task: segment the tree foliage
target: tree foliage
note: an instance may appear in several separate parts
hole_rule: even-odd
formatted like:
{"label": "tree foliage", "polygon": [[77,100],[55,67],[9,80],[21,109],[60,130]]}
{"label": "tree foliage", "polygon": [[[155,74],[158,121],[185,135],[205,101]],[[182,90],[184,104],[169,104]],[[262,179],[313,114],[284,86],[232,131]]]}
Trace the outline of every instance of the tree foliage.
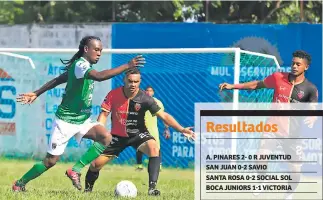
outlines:
{"label": "tree foliage", "polygon": [[15,17],[22,15],[24,12],[22,8],[21,8],[24,3],[23,1],[0,1],[0,23],[3,24],[10,24],[8,25],[14,24],[17,20],[17,18]]}
{"label": "tree foliage", "polygon": [[[217,23],[266,23],[285,24],[293,22],[297,22],[322,23],[322,1],[225,1],[194,1],[174,0],[172,1],[95,1],[0,1],[0,23],[5,24],[47,23],[69,23],[114,22],[203,22],[205,21]],[[303,5],[303,12],[300,11]]]}

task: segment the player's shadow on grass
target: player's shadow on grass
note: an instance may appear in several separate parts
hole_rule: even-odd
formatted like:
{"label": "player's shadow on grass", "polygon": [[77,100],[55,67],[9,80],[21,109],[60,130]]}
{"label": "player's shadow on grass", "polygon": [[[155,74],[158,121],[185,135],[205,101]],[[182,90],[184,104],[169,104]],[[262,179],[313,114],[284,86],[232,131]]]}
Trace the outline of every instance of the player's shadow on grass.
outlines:
{"label": "player's shadow on grass", "polygon": [[114,191],[95,191],[91,192],[81,192],[85,195],[93,196],[106,197],[113,197],[115,196]]}
{"label": "player's shadow on grass", "polygon": [[95,195],[102,196],[114,196],[114,191],[98,191],[88,192],[80,191],[74,190],[76,191],[71,192],[71,190],[48,190],[48,194],[49,193],[52,195],[69,195],[69,196],[73,194],[78,195],[90,195],[97,196]]}
{"label": "player's shadow on grass", "polygon": [[48,190],[47,192],[52,195],[64,195],[68,196],[71,195],[71,191],[69,190]]}

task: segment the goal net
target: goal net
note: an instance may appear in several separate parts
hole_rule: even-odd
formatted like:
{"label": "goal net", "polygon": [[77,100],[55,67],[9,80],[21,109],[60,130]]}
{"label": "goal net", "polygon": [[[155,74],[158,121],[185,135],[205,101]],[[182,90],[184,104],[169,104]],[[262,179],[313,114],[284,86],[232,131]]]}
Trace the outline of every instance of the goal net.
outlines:
{"label": "goal net", "polygon": [[[108,69],[112,67],[116,67],[127,62],[136,55],[141,54],[146,58],[147,64],[141,69],[142,77],[141,89],[145,89],[149,85],[155,89],[155,97],[162,101],[166,111],[172,115],[184,126],[194,126],[194,103],[201,102],[227,102],[236,105],[240,102],[271,102],[273,91],[266,89],[253,91],[237,90],[219,92],[218,87],[221,82],[234,83],[240,83],[255,80],[261,80],[280,68],[274,56],[241,50],[237,48],[197,48],[195,49],[105,49],[98,64],[93,67],[98,70]],[[64,67],[59,59],[69,59],[78,51],[74,49],[0,49],[0,52],[14,53],[31,58],[37,68],[33,72],[37,83],[32,89],[36,89],[46,82],[62,73]],[[27,129],[29,122],[36,119],[41,123],[36,132],[27,134],[38,134],[33,140],[40,140],[37,144],[45,148],[52,128],[51,124],[57,107],[60,103],[65,86],[64,84],[42,95],[39,102],[42,109],[33,114],[37,108],[36,104],[25,108],[27,117],[23,118],[21,124],[23,133]],[[170,142],[161,137],[161,146],[163,153],[163,165],[177,167],[194,167],[194,144],[184,140],[181,134],[174,131]],[[93,120],[100,113],[100,106],[106,94],[111,90],[122,85],[124,75],[119,75],[108,81],[96,83],[93,98]],[[62,159],[71,160],[78,158],[89,146],[92,142],[85,140],[79,145],[73,139],[68,145],[67,150]],[[121,154],[115,162],[122,163],[135,163],[135,152],[129,148]],[[258,144],[245,144],[246,140],[238,141],[232,145],[229,140],[223,144],[223,148],[232,151],[237,151],[247,147],[244,145],[254,146]],[[5,70],[17,71],[17,64],[6,65]],[[23,92],[31,91],[21,86],[12,98]],[[163,131],[163,124],[159,121],[159,130]],[[22,106],[17,106],[17,113],[21,112]],[[23,137],[18,133],[15,137]],[[106,127],[110,129],[110,122]],[[25,60],[25,65],[30,67]]]}
{"label": "goal net", "polygon": [[16,98],[22,90],[31,91],[38,85],[36,82],[37,78],[35,72],[35,66],[33,62],[29,57],[14,53],[6,52],[0,52],[0,155],[3,154],[7,156],[22,157],[33,154],[38,145],[35,139],[37,135],[35,127],[39,127],[42,125],[36,120],[28,120],[28,124],[24,123],[33,113],[37,113],[41,109],[36,107],[32,112],[25,107],[20,109],[16,108],[19,107],[16,102]]}

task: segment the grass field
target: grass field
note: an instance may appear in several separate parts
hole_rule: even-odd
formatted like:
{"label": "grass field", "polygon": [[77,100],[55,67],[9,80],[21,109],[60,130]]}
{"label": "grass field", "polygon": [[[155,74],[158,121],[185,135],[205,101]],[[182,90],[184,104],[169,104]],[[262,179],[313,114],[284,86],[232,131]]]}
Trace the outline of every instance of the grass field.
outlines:
{"label": "grass field", "polygon": [[[20,177],[34,165],[34,161],[0,159],[0,200],[18,199],[27,200],[31,199],[34,200],[42,199],[49,200],[66,199],[76,200],[83,199],[87,200],[92,199],[104,200],[115,199],[114,194],[114,188],[117,183],[122,180],[130,180],[138,187],[138,195],[136,199],[162,199],[169,200],[173,199],[180,200],[190,200],[194,199],[194,170],[163,169],[160,173],[158,187],[161,191],[162,195],[159,197],[151,197],[147,195],[147,185],[148,175],[147,170],[136,172],[134,167],[130,166],[108,165],[103,169],[92,193],[85,193],[77,191],[72,185],[71,181],[65,176],[65,170],[73,165],[73,163],[59,163],[51,169],[38,178],[30,182],[26,188],[28,192],[17,193],[11,192],[12,182]],[[322,195],[322,183],[320,178],[308,177],[302,177],[302,181],[317,181],[319,184],[300,184],[296,191],[318,191],[318,194],[295,194],[294,199],[321,199]],[[244,194],[238,193],[236,194],[224,194],[226,198],[220,194],[214,194],[215,199],[273,199],[271,195],[267,194],[262,194],[256,197],[251,194]],[[84,178],[87,168],[82,171],[82,184],[84,187]],[[274,199],[282,199],[284,194],[276,194]]]}
{"label": "grass field", "polygon": [[[101,171],[100,176],[94,187],[94,191],[90,194],[77,191],[72,185],[71,181],[65,176],[65,172],[68,167],[72,166],[73,163],[60,163],[36,179],[30,182],[26,187],[27,192],[19,193],[12,193],[11,188],[13,181],[19,178],[34,165],[34,161],[29,161],[0,159],[0,199],[21,199],[25,200],[34,199],[43,199],[47,200],[54,199],[69,199],[73,200],[84,199],[98,199],[102,200],[107,199],[114,199],[114,188],[117,183],[122,180],[130,180],[138,187],[138,197],[135,199],[168,199],[185,200],[194,199],[194,170],[163,169],[159,177],[158,187],[161,191],[161,197],[151,197],[147,195],[148,185],[147,187],[148,174],[146,169],[140,172],[135,172],[134,167],[128,166],[108,165]],[[84,180],[87,168],[82,171],[82,184],[84,187]]]}

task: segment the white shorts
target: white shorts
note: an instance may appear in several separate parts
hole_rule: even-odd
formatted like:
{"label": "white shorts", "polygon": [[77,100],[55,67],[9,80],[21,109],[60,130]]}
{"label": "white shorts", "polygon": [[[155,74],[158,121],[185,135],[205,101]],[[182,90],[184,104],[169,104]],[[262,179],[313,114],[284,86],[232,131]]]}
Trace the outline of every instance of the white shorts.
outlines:
{"label": "white shorts", "polygon": [[90,118],[86,120],[83,124],[74,124],[68,123],[55,117],[54,121],[53,122],[53,131],[51,135],[50,136],[47,152],[52,155],[62,155],[67,145],[69,140],[74,136],[79,144],[81,140],[86,133],[93,127],[101,124],[95,121],[93,123]]}

